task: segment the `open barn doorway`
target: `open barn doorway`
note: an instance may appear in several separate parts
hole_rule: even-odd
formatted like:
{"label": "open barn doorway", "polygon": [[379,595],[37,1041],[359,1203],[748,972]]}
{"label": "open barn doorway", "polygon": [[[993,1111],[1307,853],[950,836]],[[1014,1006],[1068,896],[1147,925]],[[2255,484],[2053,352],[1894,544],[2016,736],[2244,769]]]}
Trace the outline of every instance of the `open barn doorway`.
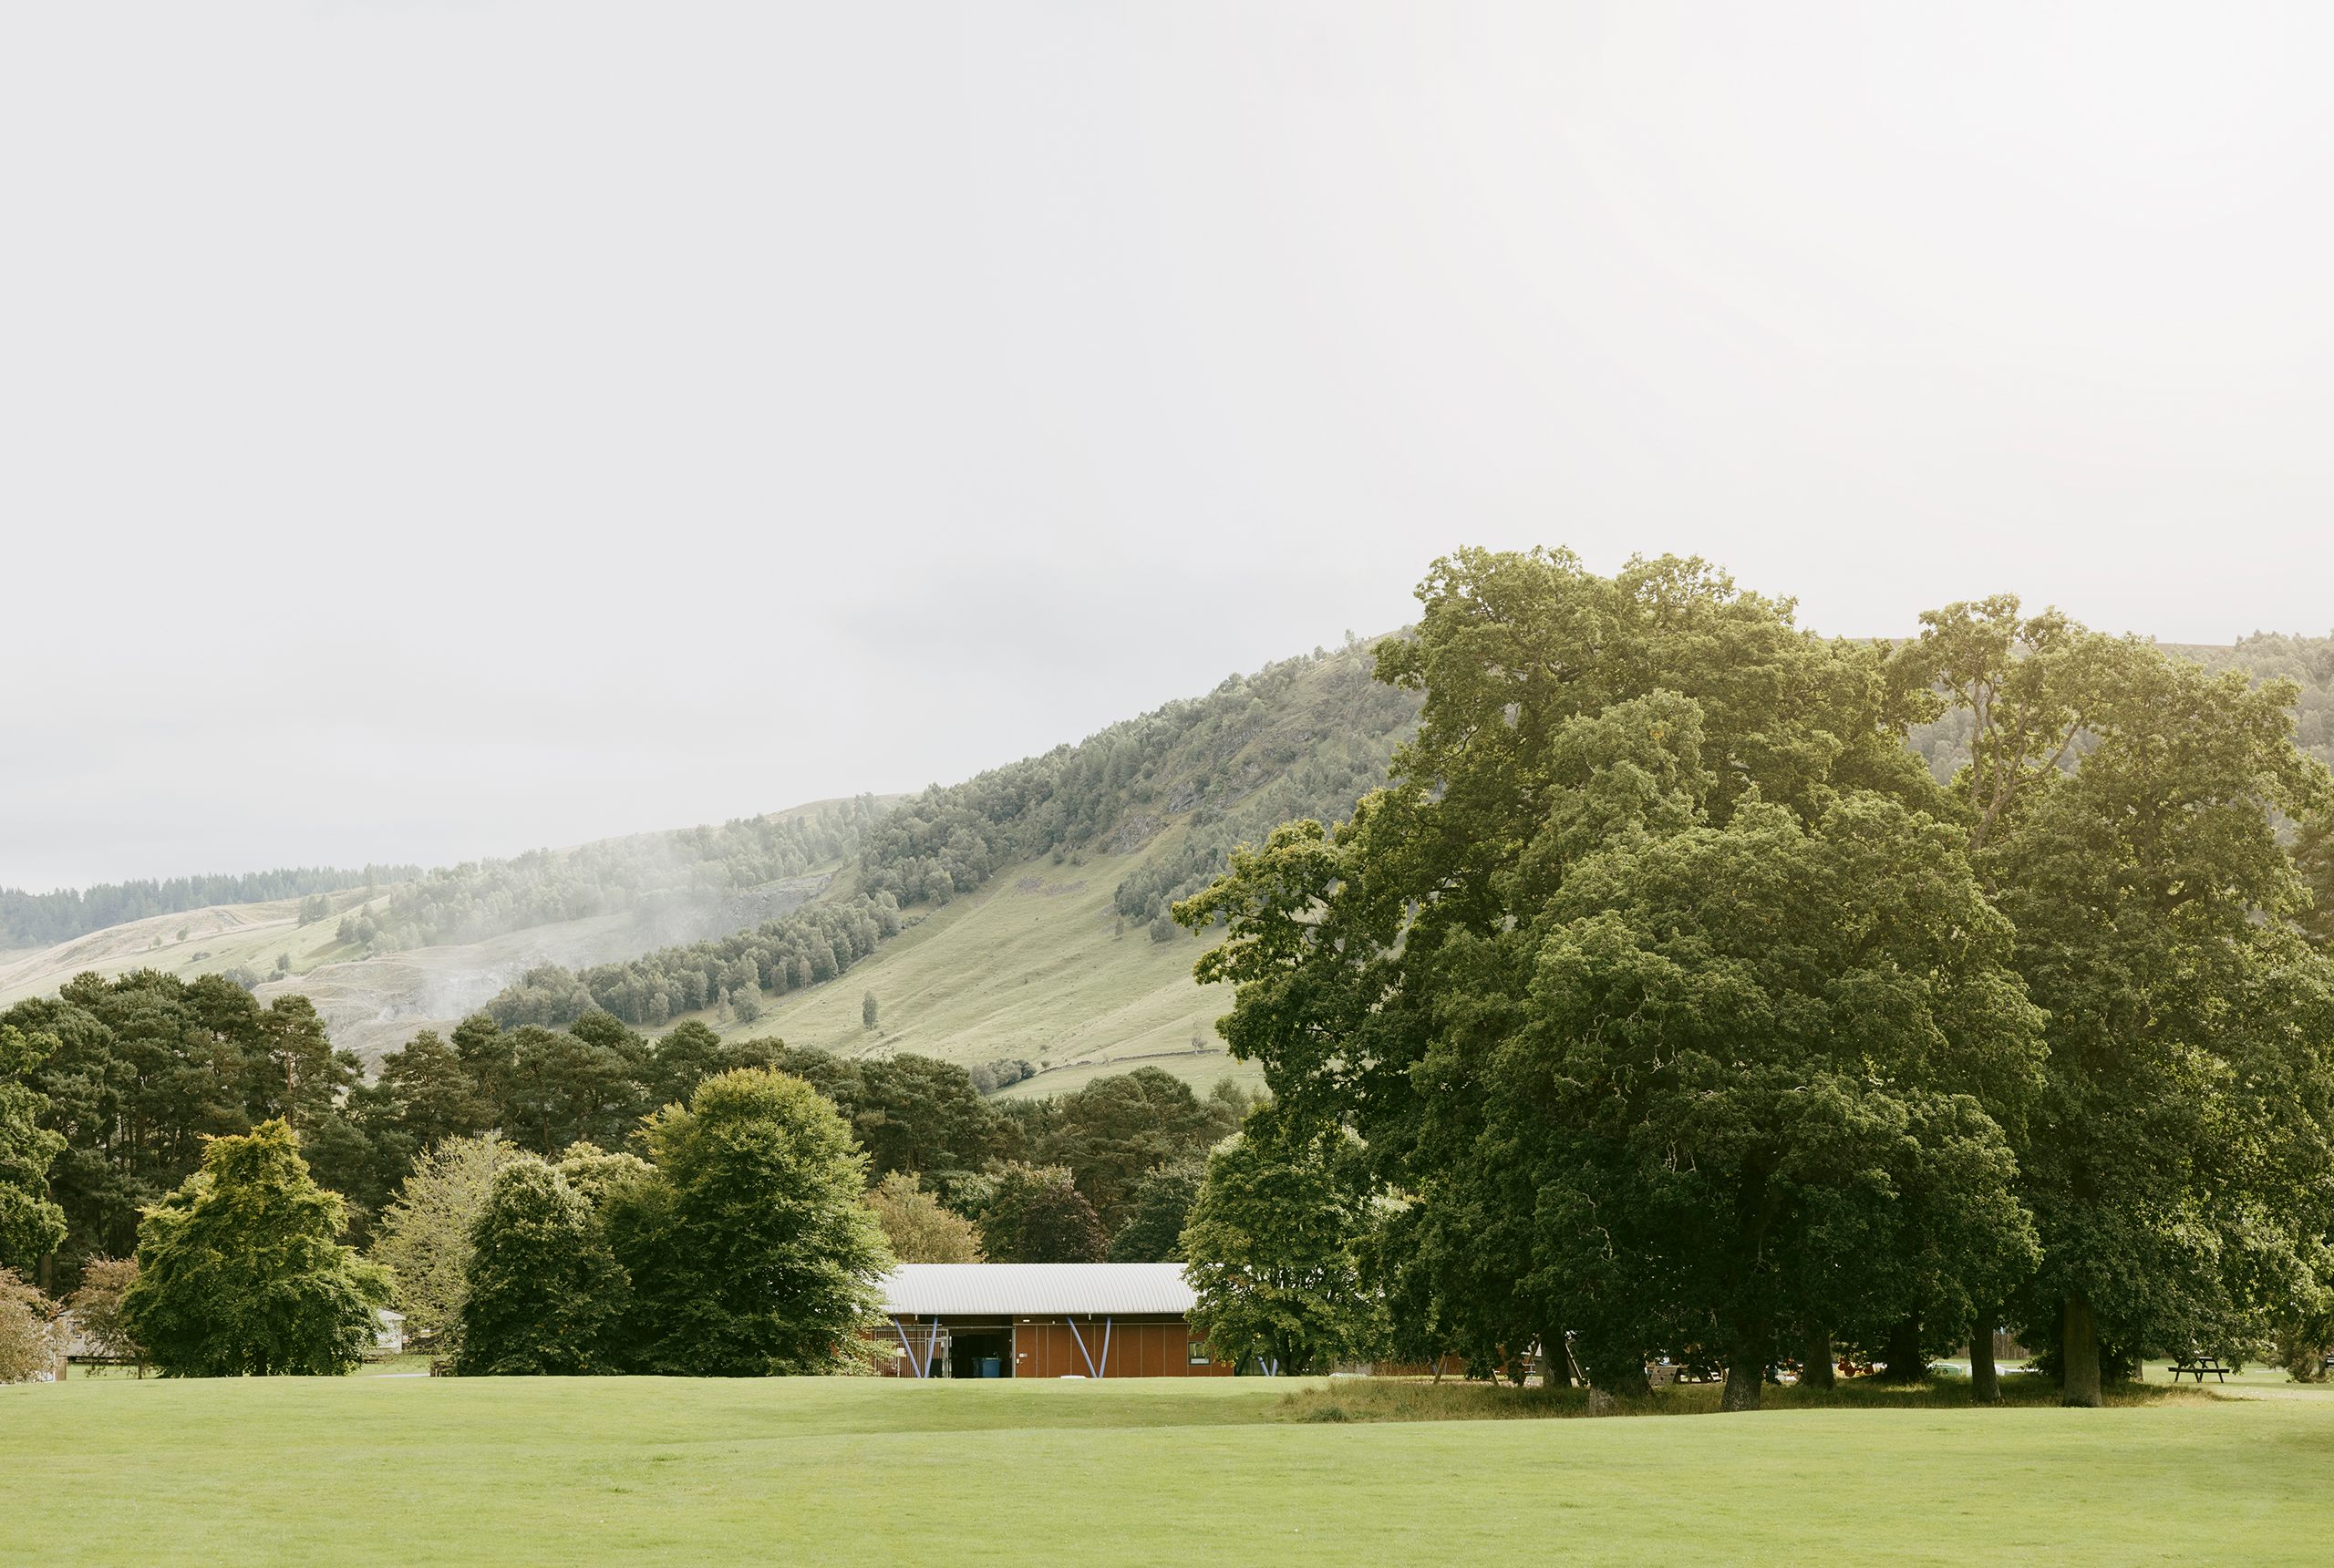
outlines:
{"label": "open barn doorway", "polygon": [[952,1346],[949,1359],[949,1375],[955,1378],[979,1377],[985,1376],[1009,1377],[1014,1375],[1013,1336],[1009,1326],[952,1327]]}

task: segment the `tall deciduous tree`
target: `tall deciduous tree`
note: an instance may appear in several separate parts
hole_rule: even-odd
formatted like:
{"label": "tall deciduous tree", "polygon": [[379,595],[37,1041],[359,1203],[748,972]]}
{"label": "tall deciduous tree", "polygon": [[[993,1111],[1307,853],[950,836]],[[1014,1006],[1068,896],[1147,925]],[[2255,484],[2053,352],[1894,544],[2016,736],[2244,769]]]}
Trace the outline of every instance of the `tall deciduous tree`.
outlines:
{"label": "tall deciduous tree", "polygon": [[1206,1177],[1181,1238],[1186,1275],[1199,1299],[1189,1318],[1219,1358],[1235,1365],[1254,1356],[1269,1374],[1325,1371],[1339,1361],[1370,1357],[1383,1337],[1383,1314],[1359,1277],[1355,1246],[1372,1220],[1334,1168],[1338,1158],[1355,1153],[1338,1129],[1313,1131],[1280,1124],[1271,1112],[1261,1112],[1209,1156]]}
{"label": "tall deciduous tree", "polygon": [[670,1105],[648,1119],[644,1136],[656,1169],[656,1179],[619,1187],[607,1202],[611,1233],[641,1301],[638,1357],[641,1369],[670,1375],[739,1376],[839,1371],[859,1363],[859,1329],[874,1320],[881,1278],[893,1264],[879,1224],[860,1201],[866,1161],[833,1106],[800,1079],[766,1069],[739,1069],[705,1080],[686,1109]]}
{"label": "tall deciduous tree", "polygon": [[916,1176],[897,1171],[886,1176],[862,1199],[880,1223],[893,1256],[901,1263],[973,1263],[984,1261],[972,1222],[942,1206],[934,1196],[922,1191]]}
{"label": "tall deciduous tree", "polygon": [[40,1117],[51,1108],[47,1098],[24,1086],[20,1078],[56,1052],[58,1043],[52,1035],[26,1035],[12,1025],[0,1025],[0,1265],[27,1267],[63,1240],[67,1231],[64,1212],[48,1195],[48,1170],[66,1146],[65,1137],[38,1124]]}
{"label": "tall deciduous tree", "polygon": [[1627,843],[1583,861],[1549,906],[1520,1027],[1451,1030],[1426,1065],[1428,1074],[1476,1076],[1495,1087],[1479,1148],[1498,1192],[1535,1213],[1534,1295],[1553,1304],[1551,1328],[1578,1330],[1592,1374],[1638,1367],[1655,1349],[1693,1344],[1728,1371],[1727,1408],[1756,1408],[1762,1369],[1781,1357],[1796,1325],[1854,1325],[1870,1331],[1925,1314],[1951,1345],[1968,1332],[1972,1300],[1996,1300],[2033,1264],[2032,1230],[2014,1194],[2016,1161],[1974,1090],[2009,1096],[2038,1078],[2041,1019],[2007,968],[2010,929],[1980,896],[1949,828],[1868,794],[1843,800],[1810,828],[1781,807],[1745,801],[1727,825]]}
{"label": "tall deciduous tree", "polygon": [[139,1230],[139,1277],[126,1293],[121,1318],[165,1376],[193,1377],[340,1373],[353,1369],[376,1331],[374,1309],[391,1299],[387,1272],[336,1243],[345,1218],[341,1201],[311,1181],[290,1127],[281,1119],[265,1122],[247,1136],[216,1138],[206,1147],[201,1169],[147,1216]]}
{"label": "tall deciduous tree", "polygon": [[[1379,644],[1379,676],[1425,694],[1418,740],[1396,754],[1391,787],[1365,799],[1333,840],[1307,823],[1283,830],[1175,915],[1193,928],[1228,921],[1231,939],[1199,959],[1197,976],[1237,984],[1237,1005],[1221,1028],[1237,1055],[1262,1061],[1277,1103],[1301,1125],[1351,1124],[1381,1187],[1406,1201],[1370,1251],[1373,1282],[1403,1305],[1408,1355],[1459,1349],[1481,1370],[1534,1339],[1561,1338],[1579,1304],[1566,1285],[1565,1223],[1528,1177],[1558,1158],[1557,1130],[1513,1104],[1530,1075],[1513,1052],[1551,1020],[1534,987],[1546,943],[1592,909],[1554,913],[1554,901],[1584,867],[1696,830],[1723,830],[1752,805],[1809,825],[1848,798],[1880,797],[1915,812],[1945,800],[1902,738],[1905,722],[1936,716],[1926,662],[1902,651],[1811,638],[1791,624],[1791,606],[1743,592],[1696,560],[1637,560],[1613,580],[1592,575],[1562,550],[1508,556],[1464,550],[1435,566],[1418,593],[1427,609],[1414,636]],[[1691,1296],[1634,1275],[1628,1298],[1596,1304],[1608,1382],[1639,1377],[1628,1357],[1675,1334]]]}
{"label": "tall deciduous tree", "polygon": [[438,1351],[449,1355],[459,1351],[463,1303],[467,1299],[471,1227],[484,1208],[497,1172],[523,1155],[497,1134],[447,1139],[419,1158],[383,1216],[370,1255],[392,1272],[398,1308],[406,1315],[410,1333],[431,1337]]}
{"label": "tall deciduous tree", "polygon": [[1043,1194],[1059,1190],[1075,1190],[1071,1173],[1065,1166],[1029,1166],[1017,1161],[1007,1162],[995,1180],[995,1190],[975,1221],[985,1257],[995,1262],[1033,1262],[1074,1261],[1033,1255],[1025,1229],[1025,1221],[1030,1208]]}
{"label": "tall deciduous tree", "polygon": [[1204,1159],[1188,1156],[1148,1172],[1135,1181],[1126,1222],[1112,1238],[1108,1256],[1110,1262],[1160,1263],[1182,1260],[1181,1237],[1205,1176]]}
{"label": "tall deciduous tree", "polygon": [[2272,829],[2273,813],[2320,821],[2334,806],[2334,781],[2292,745],[2292,683],[2213,675],[2137,641],[2101,638],[2050,615],[2019,622],[2014,599],[1936,612],[1923,645],[1974,715],[1973,761],[1954,782],[1969,815],[1974,863],[2018,931],[2016,962],[2050,1016],[2048,1088],[2032,1112],[2021,1187],[2038,1219],[2045,1258],[2019,1300],[2030,1336],[2055,1340],[2068,1404],[2097,1405],[2104,1359],[2215,1344],[2244,1335],[2263,1312],[2317,1294],[2316,1239],[2326,1233],[2334,1122],[2334,972],[2294,923],[2308,908],[2303,887]]}
{"label": "tall deciduous tree", "polygon": [[1087,1197],[1069,1182],[1048,1184],[1031,1193],[1020,1211],[1017,1243],[1009,1261],[1027,1264],[1100,1263],[1107,1256],[1109,1238]]}
{"label": "tall deciduous tree", "polygon": [[622,1326],[630,1305],[629,1280],[611,1252],[601,1221],[587,1198],[572,1188],[559,1171],[536,1160],[522,1160],[505,1166],[494,1175],[486,1202],[470,1227],[460,1347],[455,1368],[464,1376],[575,1376],[609,1374],[620,1367]]}

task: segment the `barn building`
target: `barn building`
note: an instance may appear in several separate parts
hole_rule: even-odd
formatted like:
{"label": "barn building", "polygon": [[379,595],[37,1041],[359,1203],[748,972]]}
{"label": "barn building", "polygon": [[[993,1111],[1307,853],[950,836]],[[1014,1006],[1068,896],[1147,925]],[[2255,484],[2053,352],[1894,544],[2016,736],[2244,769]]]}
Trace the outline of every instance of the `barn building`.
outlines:
{"label": "barn building", "polygon": [[891,1375],[918,1377],[1127,1377],[1229,1376],[1234,1368],[1211,1360],[1205,1345],[1187,1323],[1196,1297],[1176,1264],[902,1264],[884,1282],[885,1337],[898,1351]]}

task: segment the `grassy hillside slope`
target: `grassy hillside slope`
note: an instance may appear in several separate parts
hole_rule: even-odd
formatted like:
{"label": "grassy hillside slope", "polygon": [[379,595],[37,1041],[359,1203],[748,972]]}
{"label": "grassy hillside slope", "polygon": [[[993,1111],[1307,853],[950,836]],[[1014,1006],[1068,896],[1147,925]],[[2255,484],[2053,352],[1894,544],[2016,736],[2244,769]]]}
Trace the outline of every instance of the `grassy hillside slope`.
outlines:
{"label": "grassy hillside slope", "polygon": [[[90,970],[110,976],[148,966],[187,978],[245,965],[263,973],[272,972],[278,953],[292,952],[295,966],[304,968],[322,960],[316,944],[333,943],[332,925],[298,927],[299,899],[274,903],[222,906],[152,916],[116,925],[44,948],[21,950],[0,956],[0,1007],[26,996],[50,994],[74,975]],[[362,893],[342,895],[335,908],[353,907]]]}
{"label": "grassy hillside slope", "polygon": [[[561,920],[540,920],[472,942],[399,948],[361,935],[344,941],[346,917],[367,917],[386,927],[393,918],[399,887],[330,894],[325,918],[301,925],[301,900],[220,907],[144,918],[45,947],[0,953],[0,1008],[26,996],[50,995],[75,975],[92,971],[109,977],[148,967],[185,978],[247,967],[263,978],[255,994],[263,1001],[285,990],[308,994],[325,1017],[333,1041],[372,1060],[427,1026],[444,1030],[537,965],[582,966],[625,959],[659,945],[728,929],[797,907],[823,891],[842,861],[832,859],[801,875],[748,888],[706,887],[697,896]],[[836,806],[823,800],[769,815],[780,823]],[[541,852],[555,860],[595,846]]]}
{"label": "grassy hillside slope", "polygon": [[[780,922],[578,972],[532,974],[487,1004],[500,1022],[565,1026],[596,1005],[637,1027],[668,1028],[691,1016],[740,1038],[770,1037],[847,1054],[914,1051],[969,1066],[1001,1057],[1055,1065],[1009,1092],[1048,1093],[1145,1059],[1203,1086],[1226,1074],[1254,1085],[1260,1076],[1223,1056],[1210,1026],[1231,1002],[1227,992],[1203,993],[1188,974],[1202,947],[1163,915],[1169,903],[1205,886],[1237,844],[1261,842],[1278,823],[1297,817],[1342,821],[1360,795],[1382,783],[1393,750],[1416,729],[1417,696],[1376,683],[1369,649],[1358,644],[1282,661],[1040,755],[911,797],[865,829],[859,851],[821,902],[829,913],[867,917],[859,937],[828,954]],[[673,1004],[747,989],[765,1013],[748,1023],[731,1019],[717,1000],[685,1012]],[[862,1001],[873,990],[881,1016],[873,1030],[862,1022]],[[808,953],[820,985],[797,971]]]}
{"label": "grassy hillside slope", "polygon": [[[1004,1092],[1044,1095],[1079,1087],[1095,1077],[1151,1064],[1203,1090],[1223,1076],[1260,1088],[1261,1071],[1226,1056],[1211,1026],[1232,1003],[1228,986],[1199,986],[1190,969],[1205,944],[1179,928],[1167,942],[1153,942],[1146,927],[1116,913],[1112,892],[1146,856],[1096,854],[1055,862],[1044,856],[998,869],[978,892],[924,915],[836,980],[786,997],[753,1024],[728,1031],[735,1038],[774,1037],[847,1056],[909,1051],[965,1065],[1011,1057],[1051,1066]],[[873,990],[880,1015],[873,1029],[862,1024],[862,999]],[[1185,830],[1178,828],[1153,848],[1172,853]]]}

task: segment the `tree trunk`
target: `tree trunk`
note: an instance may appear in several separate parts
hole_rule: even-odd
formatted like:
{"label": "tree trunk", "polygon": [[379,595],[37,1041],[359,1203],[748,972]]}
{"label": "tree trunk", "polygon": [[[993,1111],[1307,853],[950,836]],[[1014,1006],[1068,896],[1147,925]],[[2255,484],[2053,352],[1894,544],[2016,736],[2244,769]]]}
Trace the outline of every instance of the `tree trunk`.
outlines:
{"label": "tree trunk", "polygon": [[1885,1380],[1895,1382],[1917,1380],[1926,1374],[1926,1361],[1921,1350],[1921,1322],[1918,1313],[1909,1313],[1892,1326],[1885,1346]]}
{"label": "tree trunk", "polygon": [[1720,1407],[1722,1412],[1756,1411],[1760,1409],[1764,1371],[1763,1360],[1752,1353],[1738,1352],[1728,1370]]}
{"label": "tree trunk", "polygon": [[1831,1336],[1828,1329],[1809,1329],[1802,1354],[1801,1381],[1802,1387],[1830,1390],[1836,1387],[1836,1372]]}
{"label": "tree trunk", "polygon": [[1973,1401],[1982,1404],[1999,1402],[1998,1373],[1994,1355],[1994,1333],[1991,1324],[1996,1314],[1988,1312],[1980,1315],[1977,1326],[1973,1327],[1970,1344],[1971,1376]]}
{"label": "tree trunk", "polygon": [[1587,1347],[1588,1358],[1583,1369],[1584,1379],[1594,1389],[1617,1398],[1638,1398],[1650,1397],[1651,1387],[1643,1361],[1591,1346]]}
{"label": "tree trunk", "polygon": [[2096,1408],[2102,1407],[2100,1350],[2096,1322],[2085,1297],[2071,1295],[2064,1304],[2061,1326],[2062,1385],[2062,1407]]}
{"label": "tree trunk", "polygon": [[1543,1330],[1541,1337],[1541,1357],[1542,1382],[1544,1388],[1568,1387],[1573,1385],[1564,1336],[1555,1329]]}

